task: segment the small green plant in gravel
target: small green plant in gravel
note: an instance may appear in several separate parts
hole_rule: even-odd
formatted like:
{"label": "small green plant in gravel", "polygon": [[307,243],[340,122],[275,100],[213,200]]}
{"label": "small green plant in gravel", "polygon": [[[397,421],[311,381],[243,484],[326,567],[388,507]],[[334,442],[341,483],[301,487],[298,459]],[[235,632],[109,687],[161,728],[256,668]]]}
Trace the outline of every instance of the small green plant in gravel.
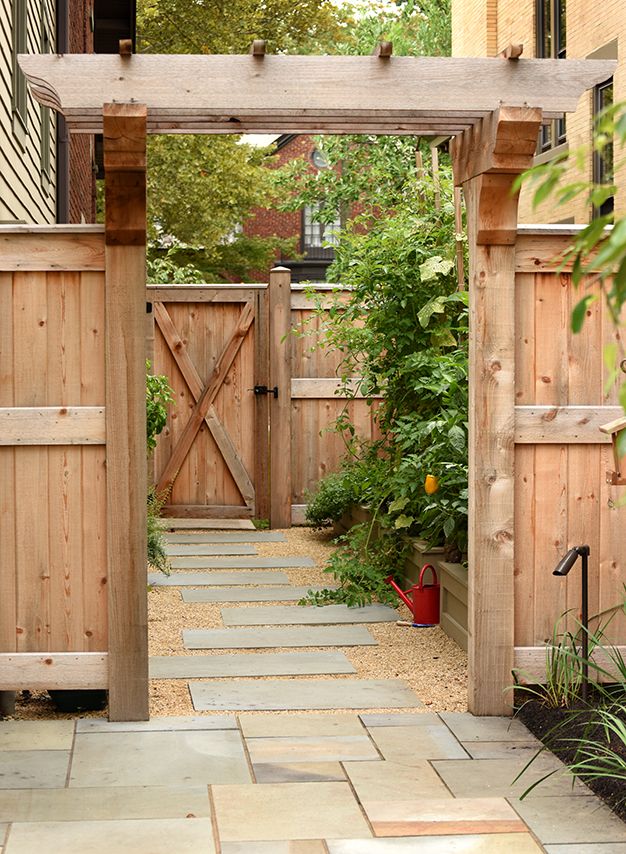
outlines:
{"label": "small green plant in gravel", "polygon": [[171,573],[171,565],[165,549],[166,545],[163,526],[159,516],[165,501],[164,497],[158,498],[153,487],[148,490],[147,509],[147,557],[149,565],[167,575]]}
{"label": "small green plant in gravel", "polygon": [[[148,456],[152,453],[156,446],[158,436],[165,427],[167,420],[167,407],[174,401],[173,390],[166,375],[154,375],[150,373],[151,366],[148,360],[146,366],[146,427]],[[169,575],[170,571],[170,563],[165,550],[166,543],[163,533],[163,527],[159,517],[162,508],[166,502],[168,495],[157,495],[154,489],[150,487],[147,498],[147,556],[149,565]]]}

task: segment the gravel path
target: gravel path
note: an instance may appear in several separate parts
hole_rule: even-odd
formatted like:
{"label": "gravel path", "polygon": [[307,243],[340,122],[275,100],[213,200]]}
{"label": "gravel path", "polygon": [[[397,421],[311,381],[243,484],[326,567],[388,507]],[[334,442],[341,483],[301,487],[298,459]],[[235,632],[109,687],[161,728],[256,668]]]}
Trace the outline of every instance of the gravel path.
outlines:
{"label": "gravel path", "polygon": [[[467,656],[440,628],[418,629],[400,627],[392,624],[368,624],[368,629],[378,642],[378,646],[341,648],[358,671],[351,677],[338,675],[326,677],[335,679],[358,678],[371,679],[404,678],[424,704],[424,711],[467,711]],[[159,587],[149,593],[149,630],[151,655],[202,655],[223,654],[223,650],[186,650],[182,644],[182,628],[222,628],[220,613],[222,604],[186,604],[181,601],[179,589]],[[316,568],[285,570],[292,585],[323,585],[332,583],[332,576],[321,571],[334,547],[330,534],[316,532],[306,528],[293,528],[284,531],[287,543],[255,543],[259,556],[310,556],[316,561]],[[191,703],[187,683],[181,680],[153,680],[151,684],[151,715],[197,714]],[[400,602],[399,613],[404,620],[409,616],[409,610]],[[263,607],[266,603],[242,603],[239,607]],[[290,651],[276,647],[275,652]]]}

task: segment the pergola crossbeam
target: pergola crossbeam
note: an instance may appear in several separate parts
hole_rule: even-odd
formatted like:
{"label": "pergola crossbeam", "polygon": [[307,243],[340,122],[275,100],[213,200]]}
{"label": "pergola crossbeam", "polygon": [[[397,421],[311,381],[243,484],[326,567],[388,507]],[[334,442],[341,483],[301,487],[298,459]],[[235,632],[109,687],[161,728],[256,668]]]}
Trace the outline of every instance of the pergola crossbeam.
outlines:
{"label": "pergola crossbeam", "polygon": [[405,57],[387,56],[383,63],[378,56],[264,56],[261,63],[258,55],[138,55],[122,58],[118,55],[21,55],[19,61],[38,101],[64,114],[73,132],[101,132],[101,105],[106,102],[147,104],[147,133],[207,132],[381,133],[434,135],[457,134],[504,104],[513,107],[541,107],[547,119],[575,110],[583,92],[612,75],[616,65],[613,60],[548,60],[520,59],[513,63],[483,58]]}

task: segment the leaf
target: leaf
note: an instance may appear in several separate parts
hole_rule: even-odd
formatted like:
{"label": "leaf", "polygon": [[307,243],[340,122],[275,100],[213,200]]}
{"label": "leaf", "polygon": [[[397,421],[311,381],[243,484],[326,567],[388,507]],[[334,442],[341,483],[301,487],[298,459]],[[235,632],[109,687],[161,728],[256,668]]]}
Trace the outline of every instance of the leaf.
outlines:
{"label": "leaf", "polygon": [[395,528],[398,529],[406,528],[410,527],[414,520],[414,518],[403,514],[396,518],[395,523]]}
{"label": "leaf", "polygon": [[572,330],[576,335],[580,332],[583,326],[588,307],[592,304],[597,301],[597,295],[588,295],[581,299],[577,304],[573,310],[571,320],[571,326]]}
{"label": "leaf", "polygon": [[619,459],[623,458],[626,454],[626,429],[622,429],[617,435],[616,440],[617,455]]}
{"label": "leaf", "polygon": [[466,438],[465,433],[461,427],[454,425],[449,431],[448,436],[453,447],[460,452],[464,451],[466,447]]}
{"label": "leaf", "polygon": [[402,510],[406,507],[409,502],[409,497],[401,497],[394,500],[389,506],[389,513],[397,512]]}
{"label": "leaf", "polygon": [[440,275],[448,275],[454,266],[454,262],[450,260],[444,259],[438,255],[434,255],[427,259],[419,268],[422,282],[434,281]]}
{"label": "leaf", "polygon": [[418,321],[423,328],[427,327],[433,314],[440,314],[445,312],[445,306],[446,298],[443,296],[436,296],[429,300],[418,312]]}

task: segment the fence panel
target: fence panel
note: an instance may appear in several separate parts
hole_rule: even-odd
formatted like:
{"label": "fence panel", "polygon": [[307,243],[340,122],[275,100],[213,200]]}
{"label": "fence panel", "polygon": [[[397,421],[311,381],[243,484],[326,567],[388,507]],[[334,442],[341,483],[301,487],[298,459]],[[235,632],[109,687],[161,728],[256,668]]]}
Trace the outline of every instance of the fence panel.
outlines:
{"label": "fence panel", "polygon": [[[516,663],[538,675],[544,670],[545,654],[541,646],[551,638],[554,624],[566,610],[579,618],[581,606],[581,569],[577,565],[563,581],[551,575],[556,563],[572,545],[590,545],[589,614],[597,614],[623,601],[623,585],[626,580],[626,508],[615,506],[625,489],[607,484],[606,472],[612,468],[610,440],[598,428],[620,415],[616,386],[604,389],[603,348],[617,337],[602,296],[588,308],[582,332],[575,335],[571,329],[572,309],[584,295],[599,287],[589,282],[584,290],[574,288],[569,271],[554,272],[554,260],[567,244],[569,236],[531,232],[529,227],[518,234],[516,276],[515,547],[515,633]],[[626,622],[623,617],[614,618],[608,634],[614,642],[626,643]]]}
{"label": "fence panel", "polygon": [[[370,404],[357,392],[353,398],[340,397],[341,382],[340,378],[345,372],[342,352],[318,345],[323,342],[324,318],[315,312],[316,303],[325,291],[320,291],[317,297],[310,296],[296,286],[292,286],[292,305],[291,320],[292,328],[304,334],[295,335],[292,344],[291,392],[292,404],[291,420],[292,428],[292,521],[297,524],[304,520],[307,491],[314,489],[321,478],[337,468],[346,451],[344,437],[332,428],[337,419],[346,413],[361,438],[368,440],[378,436],[374,415],[377,403]],[[348,291],[330,296],[326,303],[328,307],[338,298],[346,297]]]}
{"label": "fence panel", "polygon": [[108,687],[106,646],[108,641],[104,319],[105,313],[104,234],[99,226],[64,228],[24,227],[0,228],[0,552],[1,556],[0,641],[0,689]]}

